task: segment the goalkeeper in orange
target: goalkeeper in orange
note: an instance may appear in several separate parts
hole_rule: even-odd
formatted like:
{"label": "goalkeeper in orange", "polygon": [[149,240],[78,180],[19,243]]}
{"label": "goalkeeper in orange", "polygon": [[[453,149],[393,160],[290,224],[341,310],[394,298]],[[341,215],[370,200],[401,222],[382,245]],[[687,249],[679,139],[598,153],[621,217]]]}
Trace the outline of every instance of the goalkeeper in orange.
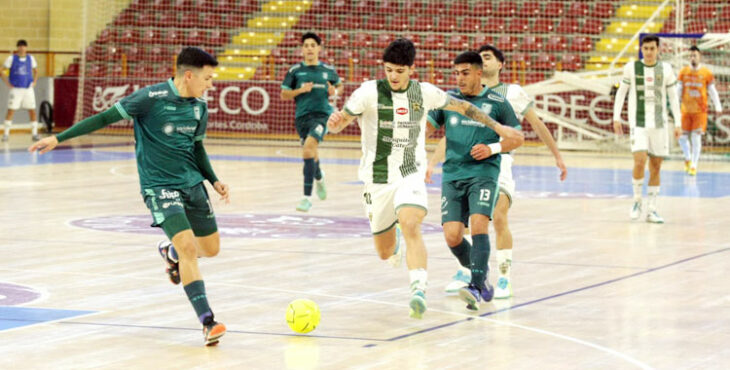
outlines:
{"label": "goalkeeper in orange", "polygon": [[702,145],[702,135],[706,132],[708,113],[708,94],[712,101],[716,112],[721,114],[722,108],[718,93],[714,84],[714,77],[708,68],[700,65],[701,55],[698,46],[691,46],[690,51],[690,65],[683,68],[680,72],[678,78],[678,88],[681,101],[681,110],[682,132],[679,138],[679,143],[684,155],[685,163],[685,171],[691,176],[695,176]]}

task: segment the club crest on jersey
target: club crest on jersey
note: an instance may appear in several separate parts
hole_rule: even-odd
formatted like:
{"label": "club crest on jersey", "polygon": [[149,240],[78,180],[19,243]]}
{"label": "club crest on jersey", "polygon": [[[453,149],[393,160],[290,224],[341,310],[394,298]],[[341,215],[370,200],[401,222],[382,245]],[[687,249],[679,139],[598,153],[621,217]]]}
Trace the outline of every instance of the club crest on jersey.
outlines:
{"label": "club crest on jersey", "polygon": [[458,124],[459,120],[459,118],[455,116],[453,116],[449,119],[449,123],[453,126]]}
{"label": "club crest on jersey", "polygon": [[327,72],[323,72],[323,77],[326,81],[328,78],[328,74]]}
{"label": "club crest on jersey", "polygon": [[490,114],[492,110],[492,105],[487,103],[483,103],[481,106],[481,110],[487,114]]}
{"label": "club crest on jersey", "polygon": [[396,109],[396,113],[400,114],[401,115],[406,115],[408,113],[408,109],[404,107],[401,107]]}
{"label": "club crest on jersey", "polygon": [[200,120],[201,118],[201,111],[199,106],[194,106],[193,109],[194,115],[196,120]]}
{"label": "club crest on jersey", "polygon": [[162,129],[163,133],[169,136],[173,134],[174,130],[174,126],[172,123],[168,122],[168,123],[163,124]]}
{"label": "club crest on jersey", "polygon": [[418,112],[422,110],[421,104],[417,102],[412,102],[414,103],[411,103],[412,110],[415,112]]}

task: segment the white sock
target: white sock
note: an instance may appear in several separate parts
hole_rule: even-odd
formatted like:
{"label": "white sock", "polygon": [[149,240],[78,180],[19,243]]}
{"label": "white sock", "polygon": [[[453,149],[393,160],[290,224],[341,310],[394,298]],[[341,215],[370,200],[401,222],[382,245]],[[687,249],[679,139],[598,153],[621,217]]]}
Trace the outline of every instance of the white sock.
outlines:
{"label": "white sock", "polygon": [[509,277],[512,260],[512,249],[497,249],[496,252],[497,262],[500,276]]}
{"label": "white sock", "polygon": [[425,292],[427,284],[427,270],[420,268],[418,269],[409,270],[410,281],[411,287],[411,291],[418,290]]}
{"label": "white sock", "polygon": [[660,186],[648,186],[647,190],[648,200],[648,210],[649,212],[656,211],[656,206],[657,196],[660,190]]}
{"label": "white sock", "polygon": [[639,179],[633,179],[632,177],[632,182],[634,198],[634,201],[637,202],[641,201],[642,197],[643,189],[643,184],[644,180],[643,178]]}
{"label": "white sock", "polygon": [[702,144],[702,137],[700,132],[692,132],[691,135],[692,152],[691,163],[691,167],[696,168],[700,156]]}
{"label": "white sock", "polygon": [[678,141],[680,146],[682,150],[685,161],[690,161],[690,147],[689,136],[687,132],[685,132],[679,137]]}
{"label": "white sock", "polygon": [[31,121],[32,134],[33,136],[38,135],[38,123],[37,121],[33,121],[32,123]]}
{"label": "white sock", "polygon": [[10,129],[12,122],[11,120],[5,120],[4,123],[4,135],[7,136],[9,135],[10,131]]}

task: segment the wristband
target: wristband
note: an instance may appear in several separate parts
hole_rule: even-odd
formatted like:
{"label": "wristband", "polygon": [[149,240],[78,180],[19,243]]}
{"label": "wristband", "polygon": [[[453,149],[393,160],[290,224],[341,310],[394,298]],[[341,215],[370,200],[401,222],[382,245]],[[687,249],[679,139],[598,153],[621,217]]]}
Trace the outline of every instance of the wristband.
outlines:
{"label": "wristband", "polygon": [[501,153],[502,149],[501,143],[499,142],[495,143],[493,143],[486,145],[490,148],[492,156],[497,154]]}

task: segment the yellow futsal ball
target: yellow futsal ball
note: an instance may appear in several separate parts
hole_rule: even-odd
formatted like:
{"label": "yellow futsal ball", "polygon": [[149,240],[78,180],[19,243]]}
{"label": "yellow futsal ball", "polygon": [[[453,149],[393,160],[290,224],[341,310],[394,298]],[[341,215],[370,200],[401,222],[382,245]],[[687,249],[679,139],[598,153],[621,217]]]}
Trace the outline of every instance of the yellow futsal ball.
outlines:
{"label": "yellow futsal ball", "polygon": [[310,332],[316,328],[320,321],[320,310],[316,303],[308,299],[298,299],[289,303],[286,314],[286,320],[289,326],[294,332],[301,333],[306,333]]}

